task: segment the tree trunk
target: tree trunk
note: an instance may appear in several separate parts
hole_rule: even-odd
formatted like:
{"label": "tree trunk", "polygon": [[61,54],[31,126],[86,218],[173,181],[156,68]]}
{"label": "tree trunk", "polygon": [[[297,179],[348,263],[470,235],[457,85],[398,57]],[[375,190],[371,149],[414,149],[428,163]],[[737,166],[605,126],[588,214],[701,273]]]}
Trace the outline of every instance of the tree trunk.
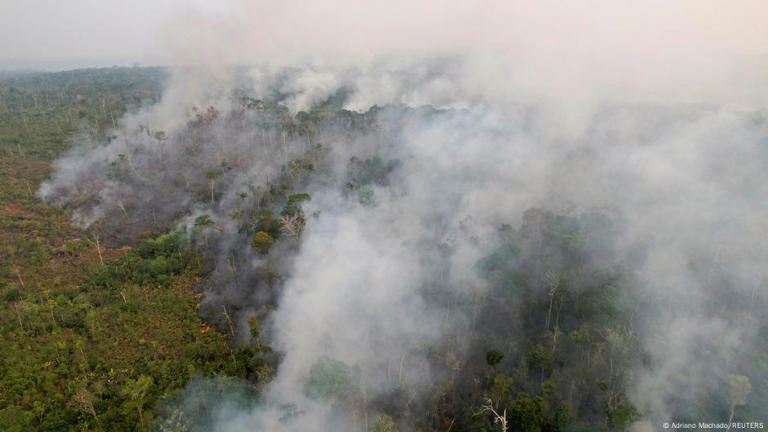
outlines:
{"label": "tree trunk", "polygon": [[99,237],[98,235],[94,234],[93,236],[99,259],[102,266],[104,266],[104,262],[103,257],[100,246]]}

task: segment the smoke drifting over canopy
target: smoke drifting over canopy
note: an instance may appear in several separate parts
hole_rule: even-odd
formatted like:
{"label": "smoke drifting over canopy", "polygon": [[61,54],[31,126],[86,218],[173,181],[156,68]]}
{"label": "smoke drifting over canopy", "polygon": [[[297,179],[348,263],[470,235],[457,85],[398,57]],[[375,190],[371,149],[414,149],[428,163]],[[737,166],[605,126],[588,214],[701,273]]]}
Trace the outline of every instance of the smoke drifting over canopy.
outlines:
{"label": "smoke drifting over canopy", "polygon": [[[765,275],[768,202],[768,128],[764,49],[768,31],[757,23],[766,5],[748,1],[722,11],[716,2],[577,3],[567,6],[554,2],[389,2],[381,4],[316,2],[243,2],[230,17],[185,16],[168,25],[168,45],[176,63],[169,87],[160,103],[125,116],[109,142],[78,146],[58,163],[50,181],[41,186],[40,197],[72,209],[79,224],[98,224],[116,242],[134,241],[146,232],[173,226],[206,251],[212,265],[202,310],[205,318],[225,329],[223,310],[233,312],[238,343],[250,344],[249,321],[254,317],[278,354],[277,373],[261,400],[246,408],[223,407],[213,424],[220,430],[362,430],[359,403],[317,396],[313,372],[348,364],[364,403],[382,412],[399,412],[399,428],[409,431],[429,416],[419,413],[444,382],[457,382],[473,368],[473,348],[494,339],[480,333],[507,334],[506,346],[521,344],[524,315],[493,315],[500,281],[478,270],[513,242],[522,248],[493,266],[527,274],[531,293],[554,302],[562,285],[575,299],[605,279],[627,287],[626,296],[609,300],[625,314],[625,325],[602,329],[609,378],[626,385],[626,397],[640,413],[632,428],[654,431],[661,422],[683,417],[708,394],[721,393],[730,376],[747,375],[753,389],[746,410],[766,405],[768,370],[758,367],[753,350],[766,327]],[[560,215],[581,227],[572,249],[547,250],[547,228]],[[578,415],[576,383],[561,383]],[[261,251],[253,246],[258,233],[269,233]],[[523,295],[503,300],[505,305],[521,305]],[[551,350],[556,353],[559,327],[554,327]],[[628,369],[614,376],[614,360]],[[403,400],[409,405],[398,410],[389,406]]]}

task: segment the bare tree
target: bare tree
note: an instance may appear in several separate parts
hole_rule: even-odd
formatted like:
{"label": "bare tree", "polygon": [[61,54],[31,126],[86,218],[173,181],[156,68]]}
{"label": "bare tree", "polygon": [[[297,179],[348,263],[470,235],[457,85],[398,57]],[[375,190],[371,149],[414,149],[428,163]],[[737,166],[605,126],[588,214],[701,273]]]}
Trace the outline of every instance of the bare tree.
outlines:
{"label": "bare tree", "polygon": [[99,423],[99,419],[96,412],[93,404],[94,400],[94,396],[84,387],[80,387],[73,397],[72,404],[78,409],[94,417],[97,423]]}
{"label": "bare tree", "polygon": [[555,295],[557,294],[557,290],[559,286],[560,282],[560,276],[557,272],[553,271],[547,271],[543,277],[545,286],[548,288],[549,303],[549,307],[545,325],[545,326],[548,331],[551,321],[552,308]]}
{"label": "bare tree", "polygon": [[226,305],[222,305],[223,311],[223,315],[226,319],[232,336],[233,338],[235,337],[235,333],[232,319],[226,308]]}
{"label": "bare tree", "polygon": [[501,414],[499,414],[494,406],[493,402],[491,398],[487,398],[485,404],[481,406],[481,408],[478,414],[482,414],[489,413],[493,414],[494,418],[494,424],[500,423],[502,432],[508,432],[508,427],[505,408]]}
{"label": "bare tree", "polygon": [[103,256],[101,251],[100,244],[99,235],[95,233],[94,232],[93,237],[94,243],[96,247],[100,261],[100,262],[103,267],[104,263]]}
{"label": "bare tree", "polygon": [[282,224],[282,229],[285,234],[291,237],[295,240],[297,244],[299,243],[304,223],[303,217],[297,214],[290,217],[284,216],[279,219]]}

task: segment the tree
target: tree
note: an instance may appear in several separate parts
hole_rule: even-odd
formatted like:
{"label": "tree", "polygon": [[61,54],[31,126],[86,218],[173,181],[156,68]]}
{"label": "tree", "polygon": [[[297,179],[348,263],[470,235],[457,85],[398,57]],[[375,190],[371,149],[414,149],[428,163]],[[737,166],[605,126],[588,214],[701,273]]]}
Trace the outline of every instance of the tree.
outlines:
{"label": "tree", "polygon": [[397,430],[395,423],[389,415],[382,413],[376,416],[372,430],[372,432],[396,432]]}
{"label": "tree", "polygon": [[542,424],[545,423],[545,413],[547,409],[546,403],[542,397],[532,397],[523,391],[517,397],[513,403],[509,406],[509,423],[513,426],[513,430],[517,430],[531,432],[540,432],[542,429]]}
{"label": "tree", "polygon": [[153,377],[142,375],[135,380],[129,380],[129,381],[122,390],[123,396],[128,397],[129,401],[125,404],[128,406],[136,409],[138,413],[141,429],[144,430],[143,406],[146,400],[147,394],[154,383]]}
{"label": "tree", "polygon": [[552,352],[546,349],[540,344],[536,343],[528,352],[528,364],[530,369],[540,372],[541,376],[539,380],[543,381],[545,376],[552,368],[555,360]]}
{"label": "tree", "polygon": [[489,366],[493,367],[499,364],[504,357],[503,353],[499,350],[494,348],[490,350],[486,353],[486,361]]}
{"label": "tree", "polygon": [[72,399],[72,405],[78,409],[92,416],[98,424],[99,420],[93,404],[94,400],[94,396],[87,390],[85,386],[81,386],[76,392]]}
{"label": "tree", "polygon": [[493,415],[494,423],[495,424],[499,423],[501,427],[501,432],[507,432],[508,428],[507,413],[506,409],[503,410],[501,414],[495,408],[492,400],[490,398],[486,399],[484,406],[482,405],[479,414],[491,413]]}
{"label": "tree", "polygon": [[298,194],[294,194],[289,196],[285,205],[281,211],[280,216],[286,216],[291,217],[297,215],[304,216],[301,207],[301,203],[305,201],[310,201],[311,199],[310,195],[306,193],[300,193]]}
{"label": "tree", "polygon": [[358,368],[350,366],[340,361],[324,356],[319,359],[311,368],[305,390],[308,396],[314,399],[335,402],[343,402],[350,403],[358,396],[358,385],[360,377],[360,372]]}
{"label": "tree", "polygon": [[296,214],[292,216],[282,216],[280,220],[282,224],[282,232],[294,239],[297,244],[299,243],[304,223],[304,219],[300,215]]}
{"label": "tree", "polygon": [[263,231],[258,231],[255,235],[251,242],[251,248],[256,252],[262,255],[266,255],[268,253],[271,246],[275,239],[267,232]]}
{"label": "tree", "polygon": [[219,177],[223,174],[223,170],[208,170],[205,174],[209,181],[210,190],[211,198],[211,205],[213,206],[215,203],[215,179]]}
{"label": "tree", "polygon": [[194,219],[194,227],[202,230],[204,237],[204,242],[207,246],[208,242],[208,233],[205,228],[215,225],[213,220],[208,214],[204,214]]}

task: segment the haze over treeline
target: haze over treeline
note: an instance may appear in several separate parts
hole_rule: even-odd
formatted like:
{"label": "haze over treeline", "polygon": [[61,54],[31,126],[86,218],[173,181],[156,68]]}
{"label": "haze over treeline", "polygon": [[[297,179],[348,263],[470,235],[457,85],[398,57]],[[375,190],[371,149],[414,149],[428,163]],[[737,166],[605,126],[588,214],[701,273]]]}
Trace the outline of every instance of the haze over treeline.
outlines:
{"label": "haze over treeline", "polygon": [[759,2],[582,2],[565,5],[555,2],[283,2],[242,1],[216,11],[169,14],[156,36],[170,75],[160,101],[131,108],[99,142],[84,133],[54,167],[36,195],[71,212],[73,224],[97,231],[110,246],[131,245],[149,236],[169,232],[204,261],[199,315],[256,365],[233,384],[202,376],[157,405],[157,430],[378,430],[636,430],[658,430],[663,422],[764,422],[768,396],[766,296],[768,157],[766,29],[759,21],[767,6]]}

